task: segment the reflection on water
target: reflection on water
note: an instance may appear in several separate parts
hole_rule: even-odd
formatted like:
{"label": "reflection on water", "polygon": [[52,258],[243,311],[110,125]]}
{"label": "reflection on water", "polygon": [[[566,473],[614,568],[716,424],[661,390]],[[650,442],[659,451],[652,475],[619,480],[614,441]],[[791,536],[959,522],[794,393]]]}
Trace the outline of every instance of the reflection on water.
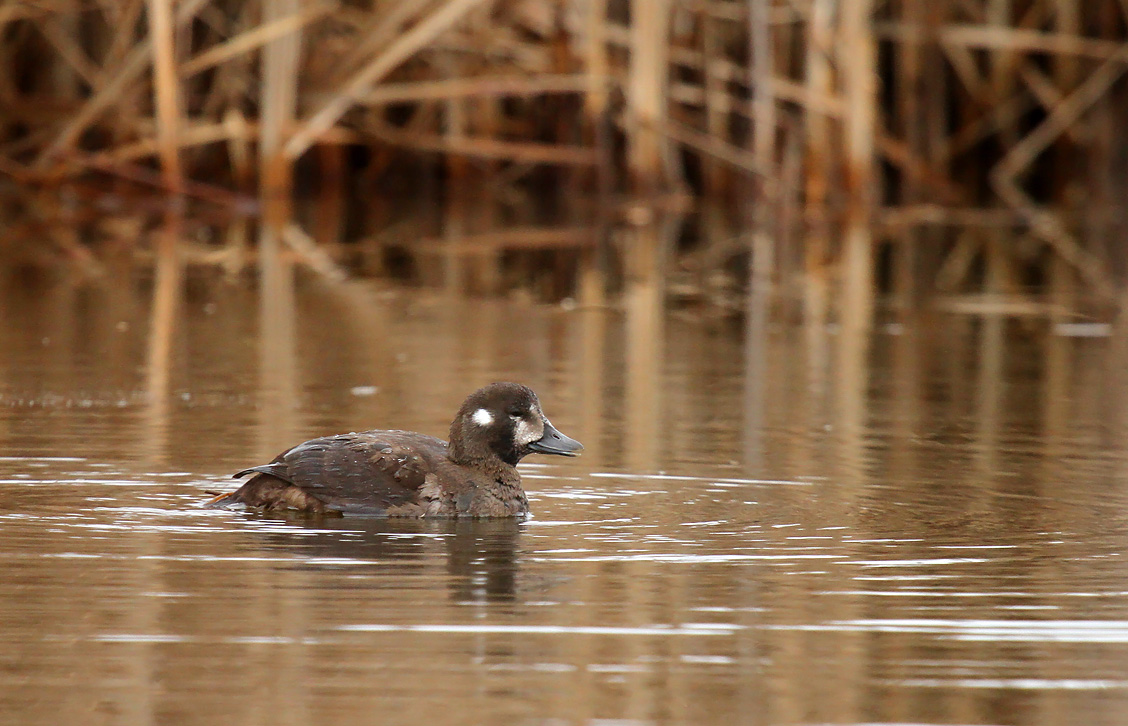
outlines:
{"label": "reflection on water", "polygon": [[[1125,330],[1035,326],[957,314],[910,317],[858,339],[827,325],[790,327],[756,316],[751,336],[732,318],[664,304],[665,294],[648,272],[663,246],[628,240],[622,307],[548,306],[360,284],[328,285],[302,275],[281,310],[260,309],[256,291],[196,272],[189,275],[168,347],[167,398],[152,406],[148,332],[151,285],[6,276],[0,291],[0,609],[0,710],[11,723],[508,723],[519,724],[1120,723],[1128,706],[1128,499],[1125,492]],[[533,460],[521,465],[535,517],[524,523],[272,519],[198,508],[206,490],[234,487],[228,475],[282,446],[316,435],[379,426],[442,434],[466,392],[500,377],[533,385],[553,420],[587,445],[579,460]],[[292,311],[291,329],[259,332]]]}

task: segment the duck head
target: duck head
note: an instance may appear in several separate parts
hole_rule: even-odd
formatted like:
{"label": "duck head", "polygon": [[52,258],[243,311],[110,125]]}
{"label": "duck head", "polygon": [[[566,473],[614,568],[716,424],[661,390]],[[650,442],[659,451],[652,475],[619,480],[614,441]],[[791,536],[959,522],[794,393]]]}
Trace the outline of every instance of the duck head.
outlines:
{"label": "duck head", "polygon": [[495,457],[514,467],[524,456],[534,452],[576,457],[584,448],[580,443],[557,430],[543,413],[537,395],[526,386],[508,382],[490,384],[470,395],[462,405],[450,428],[449,457],[458,464]]}

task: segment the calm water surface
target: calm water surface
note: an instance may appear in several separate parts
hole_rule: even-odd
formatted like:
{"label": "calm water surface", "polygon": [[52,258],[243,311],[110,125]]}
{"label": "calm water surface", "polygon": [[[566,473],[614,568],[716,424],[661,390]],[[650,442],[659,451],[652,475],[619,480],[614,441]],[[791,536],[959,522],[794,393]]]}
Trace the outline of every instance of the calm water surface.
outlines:
{"label": "calm water surface", "polygon": [[[625,306],[604,310],[480,300],[355,284],[332,288],[304,279],[278,315],[261,315],[255,292],[217,280],[189,279],[167,362],[153,362],[147,285],[9,277],[0,291],[0,717],[11,724],[502,724],[557,725],[912,723],[979,724],[1115,724],[1128,722],[1128,518],[1124,339],[1117,327],[1047,325],[946,315],[878,328],[867,351],[841,332],[775,324],[749,338],[741,322],[705,311],[659,308],[652,290],[627,291]],[[373,427],[401,427],[442,435],[466,392],[500,377],[533,385],[554,423],[588,447],[580,459],[531,458],[521,467],[535,515],[529,522],[290,521],[198,508],[207,491],[232,488],[229,474],[310,436]]]}

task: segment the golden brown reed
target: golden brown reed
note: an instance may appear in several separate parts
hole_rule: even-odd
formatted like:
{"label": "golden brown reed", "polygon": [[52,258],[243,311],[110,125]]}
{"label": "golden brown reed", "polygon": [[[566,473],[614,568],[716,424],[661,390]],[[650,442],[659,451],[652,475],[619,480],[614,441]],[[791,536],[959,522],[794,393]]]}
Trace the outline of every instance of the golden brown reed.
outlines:
{"label": "golden brown reed", "polygon": [[[1128,168],[1121,127],[1128,116],[1128,5],[1121,0],[578,0],[381,0],[344,4],[314,0],[134,0],[122,3],[11,3],[0,7],[0,173],[37,200],[19,208],[48,226],[66,216],[51,213],[52,198],[61,188],[108,176],[118,188],[149,190],[243,215],[253,213],[277,221],[276,243],[325,274],[338,278],[345,200],[405,163],[438,168],[453,185],[473,174],[490,176],[496,188],[513,187],[534,167],[558,167],[553,178],[567,190],[644,196],[586,224],[652,219],[671,193],[716,199],[752,231],[740,243],[753,262],[745,276],[763,286],[798,276],[806,282],[805,315],[823,317],[836,288],[864,328],[883,290],[899,305],[912,305],[927,291],[1019,296],[1033,287],[1066,308],[1079,287],[1111,303],[1120,295]],[[294,163],[315,168],[324,209],[310,233],[290,213]],[[469,244],[475,250],[562,243],[552,234],[513,234],[501,229],[494,240]],[[227,254],[206,256],[236,271],[247,256],[245,230],[229,232]],[[58,231],[54,244],[77,255],[84,244]],[[582,247],[599,235],[580,235],[582,264],[604,264]],[[362,165],[344,153],[347,147],[367,151]]]}

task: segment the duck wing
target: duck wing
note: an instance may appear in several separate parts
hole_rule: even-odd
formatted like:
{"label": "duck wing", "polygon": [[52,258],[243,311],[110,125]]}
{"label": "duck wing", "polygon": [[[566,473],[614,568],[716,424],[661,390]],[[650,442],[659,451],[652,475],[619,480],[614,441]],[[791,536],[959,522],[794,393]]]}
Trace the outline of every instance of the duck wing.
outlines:
{"label": "duck wing", "polygon": [[264,474],[291,484],[325,504],[328,509],[349,513],[383,515],[392,512],[410,514],[413,507],[426,505],[424,488],[428,477],[445,458],[446,443],[436,438],[411,432],[377,430],[324,437],[307,441],[282,453],[269,464],[250,468],[236,474],[236,478],[253,473]]}

